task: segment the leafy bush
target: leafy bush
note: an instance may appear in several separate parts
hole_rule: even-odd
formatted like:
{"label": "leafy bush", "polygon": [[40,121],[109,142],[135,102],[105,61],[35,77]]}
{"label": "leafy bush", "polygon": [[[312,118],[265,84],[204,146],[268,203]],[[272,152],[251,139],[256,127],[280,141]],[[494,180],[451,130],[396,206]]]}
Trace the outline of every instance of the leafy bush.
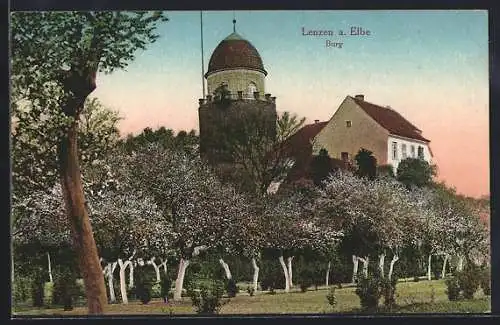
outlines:
{"label": "leafy bush", "polygon": [[419,282],[420,281],[420,277],[418,276],[414,276],[413,281],[414,282]]}
{"label": "leafy bush", "polygon": [[369,274],[367,277],[361,277],[358,282],[355,292],[360,299],[361,308],[365,311],[373,311],[377,309],[382,293],[381,286],[381,281],[378,275]]}
{"label": "leafy bush", "polygon": [[446,292],[449,300],[452,301],[456,301],[460,299],[460,293],[461,289],[460,288],[460,284],[456,276],[453,276],[448,278],[444,281],[447,287]]}
{"label": "leafy bush", "polygon": [[480,287],[482,288],[484,295],[491,295],[491,272],[489,268],[487,268],[482,270],[481,269],[480,278]]}
{"label": "leafy bush", "polygon": [[248,286],[247,288],[247,292],[248,292],[250,296],[254,296],[255,291],[253,287]]}
{"label": "leafy bush", "polygon": [[239,292],[239,288],[237,287],[236,282],[233,277],[226,282],[226,290],[230,298],[235,297],[238,292]]}
{"label": "leafy bush", "polygon": [[138,266],[134,273],[134,286],[135,284],[134,291],[136,296],[143,304],[147,304],[151,301],[153,284],[154,282],[153,277],[150,272],[147,272],[146,266]]}
{"label": "leafy bush", "polygon": [[285,281],[283,272],[281,268],[276,260],[262,260],[261,265],[261,277],[260,282],[262,290],[269,290],[272,294],[275,289],[285,289]]}
{"label": "leafy bush", "polygon": [[199,289],[189,288],[187,294],[191,298],[192,304],[195,307],[198,314],[218,314],[220,309],[224,303],[223,303],[222,299],[224,292],[224,283],[219,280],[213,280],[209,281],[204,281],[200,283]]}
{"label": "leafy bush", "polygon": [[18,303],[25,302],[29,299],[31,290],[30,281],[28,277],[20,276],[15,276],[14,278],[12,290],[12,298],[14,303]]}
{"label": "leafy bush", "polygon": [[335,287],[333,286],[331,286],[329,292],[326,297],[329,304],[332,308],[333,309],[334,309],[337,303],[337,301],[335,293]]}
{"label": "leafy bush", "polygon": [[468,299],[473,299],[475,292],[479,289],[480,281],[480,272],[472,263],[468,263],[464,271],[457,273],[457,277],[461,291],[462,289],[463,298]]}
{"label": "leafy bush", "polygon": [[39,274],[35,274],[32,279],[31,284],[31,293],[32,303],[34,307],[42,307],[44,302],[44,278]]}
{"label": "leafy bush", "polygon": [[76,275],[73,271],[68,268],[63,268],[55,274],[52,297],[52,303],[56,305],[63,305],[65,310],[72,310],[74,300],[78,297],[79,293],[79,289],[76,280]]}
{"label": "leafy bush", "polygon": [[151,287],[151,294],[152,298],[158,298],[162,297],[161,292],[161,283],[159,282],[155,283],[153,283]]}
{"label": "leafy bush", "polygon": [[397,282],[397,278],[395,277],[390,278],[392,279],[385,278],[381,279],[380,283],[381,285],[382,293],[384,297],[384,305],[389,308],[391,308],[395,306],[396,305],[395,296]]}
{"label": "leafy bush", "polygon": [[168,302],[168,295],[169,295],[172,283],[172,281],[168,275],[164,274],[163,274],[161,278],[160,287],[160,296],[163,298],[164,302]]}

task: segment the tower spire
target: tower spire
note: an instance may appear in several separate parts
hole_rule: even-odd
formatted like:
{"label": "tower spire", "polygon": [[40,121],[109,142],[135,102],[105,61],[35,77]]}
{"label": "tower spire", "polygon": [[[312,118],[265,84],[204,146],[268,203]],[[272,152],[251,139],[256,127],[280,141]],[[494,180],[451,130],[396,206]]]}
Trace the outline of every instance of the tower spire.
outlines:
{"label": "tower spire", "polygon": [[236,32],[236,27],[234,26],[236,26],[235,11],[233,11],[233,32]]}

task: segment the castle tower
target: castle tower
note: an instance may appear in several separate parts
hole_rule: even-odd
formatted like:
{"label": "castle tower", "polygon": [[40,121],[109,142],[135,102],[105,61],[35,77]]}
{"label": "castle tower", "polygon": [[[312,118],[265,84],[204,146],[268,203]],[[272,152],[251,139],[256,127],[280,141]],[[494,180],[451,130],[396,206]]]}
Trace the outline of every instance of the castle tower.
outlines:
{"label": "castle tower", "polygon": [[208,94],[213,94],[216,89],[222,84],[227,85],[227,89],[235,96],[239,91],[243,91],[243,97],[249,99],[254,99],[254,92],[265,93],[265,78],[267,73],[264,68],[262,59],[255,47],[236,32],[235,25],[236,21],[233,19],[233,32],[218,44],[211,56],[205,77],[207,81]]}
{"label": "castle tower", "polygon": [[[258,131],[259,136],[274,136],[276,131],[276,123],[277,115],[275,102],[276,98],[265,92],[264,80],[267,74],[262,59],[254,46],[237,33],[233,26],[233,32],[218,44],[211,56],[206,74],[208,96],[199,100],[200,155],[212,164],[231,163],[232,159],[227,149],[227,142],[240,134],[234,134],[240,132]],[[233,25],[237,21],[233,20]]]}

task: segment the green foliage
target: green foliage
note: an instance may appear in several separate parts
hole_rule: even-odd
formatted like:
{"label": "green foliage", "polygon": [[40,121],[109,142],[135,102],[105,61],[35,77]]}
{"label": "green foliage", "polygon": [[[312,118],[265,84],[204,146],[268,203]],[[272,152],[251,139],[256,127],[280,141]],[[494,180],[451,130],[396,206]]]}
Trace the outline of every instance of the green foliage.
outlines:
{"label": "green foliage", "polygon": [[247,291],[250,296],[254,296],[255,292],[255,291],[254,287],[248,286],[247,289]]}
{"label": "green foliage", "polygon": [[485,268],[480,271],[480,287],[482,288],[484,295],[490,296],[491,294],[491,271],[489,267],[487,268]]}
{"label": "green foliage", "polygon": [[[138,299],[144,304],[148,304],[152,297],[152,293],[154,282],[155,284],[154,278],[154,274],[149,270],[151,272],[148,272],[148,268],[145,266],[138,266],[134,272],[134,280],[135,294]],[[159,287],[158,290],[159,292]]]}
{"label": "green foliage", "polygon": [[460,284],[458,279],[455,275],[446,279],[445,282],[447,288],[446,291],[447,296],[450,301],[456,301],[460,299],[460,291],[461,293]]}
{"label": "green foliage", "polygon": [[387,165],[381,165],[377,166],[377,176],[382,176],[395,178],[394,170],[393,166],[389,164],[385,164]]}
{"label": "green foliage", "polygon": [[239,289],[236,284],[236,281],[233,279],[235,278],[232,278],[226,281],[226,290],[230,298],[235,297],[239,290]]}
{"label": "green foliage", "polygon": [[382,288],[380,276],[369,273],[367,277],[361,277],[358,282],[355,292],[358,296],[360,300],[361,307],[363,311],[374,311],[378,308],[379,301],[382,295]]}
{"label": "green foliage", "polygon": [[32,303],[34,307],[42,307],[44,303],[44,280],[40,273],[35,273],[35,274],[31,281],[31,293]]}
{"label": "green foliage", "polygon": [[357,169],[356,174],[361,177],[367,177],[371,179],[375,178],[377,170],[377,163],[376,159],[371,151],[370,151],[363,148],[359,150],[354,159],[357,165]]}
{"label": "green foliage", "polygon": [[407,188],[416,187],[421,187],[431,185],[433,178],[436,174],[436,167],[430,164],[426,161],[422,159],[414,158],[406,158],[399,163],[397,170],[397,180],[404,184]]}
{"label": "green foliage", "polygon": [[61,267],[54,273],[54,283],[52,297],[52,303],[55,305],[63,305],[65,310],[72,310],[74,303],[76,299],[79,295],[79,288],[76,281],[76,275],[74,271],[69,267]]}
{"label": "green foliage", "polygon": [[311,162],[310,171],[314,185],[319,186],[323,186],[323,182],[329,175],[333,170],[328,152],[326,149],[322,148],[319,152],[319,154],[313,158]]}
{"label": "green foliage", "polygon": [[335,292],[336,290],[334,286],[330,287],[329,291],[326,297],[329,304],[332,308],[333,309],[335,309],[336,303],[337,305],[337,300]]}
{"label": "green foliage", "polygon": [[164,302],[167,302],[168,300],[168,295],[169,295],[172,284],[173,281],[171,280],[170,276],[166,274],[162,274],[160,285],[161,286],[160,295],[164,300]]}
{"label": "green foliage", "polygon": [[198,314],[218,314],[222,306],[225,302],[222,301],[223,296],[224,292],[224,284],[222,281],[218,280],[205,279],[204,281],[199,281],[199,289],[195,289],[192,287],[188,289],[188,296],[191,298],[192,304],[195,307]]}
{"label": "green foliage", "polygon": [[382,294],[384,298],[384,305],[389,308],[391,308],[395,306],[396,302],[395,297],[397,281],[398,281],[396,277],[394,276],[390,279],[386,278],[382,278],[380,281],[382,289]]}
{"label": "green foliage", "polygon": [[263,259],[260,266],[260,282],[262,290],[268,290],[273,293],[275,289],[285,289],[285,281],[284,277],[283,272],[276,259],[267,260],[269,259]]}
{"label": "green foliage", "polygon": [[473,266],[472,263],[468,263],[463,271],[457,273],[457,277],[459,285],[463,295],[463,299],[473,299],[475,292],[479,289],[480,281],[480,272],[477,267]]}

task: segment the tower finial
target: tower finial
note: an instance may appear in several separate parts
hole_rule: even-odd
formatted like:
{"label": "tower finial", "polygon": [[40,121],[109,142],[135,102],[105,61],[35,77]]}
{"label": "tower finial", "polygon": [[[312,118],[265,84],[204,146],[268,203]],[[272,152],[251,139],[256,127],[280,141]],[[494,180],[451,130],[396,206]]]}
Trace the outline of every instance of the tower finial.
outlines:
{"label": "tower finial", "polygon": [[235,24],[236,25],[235,13],[233,10],[233,32],[236,32]]}

